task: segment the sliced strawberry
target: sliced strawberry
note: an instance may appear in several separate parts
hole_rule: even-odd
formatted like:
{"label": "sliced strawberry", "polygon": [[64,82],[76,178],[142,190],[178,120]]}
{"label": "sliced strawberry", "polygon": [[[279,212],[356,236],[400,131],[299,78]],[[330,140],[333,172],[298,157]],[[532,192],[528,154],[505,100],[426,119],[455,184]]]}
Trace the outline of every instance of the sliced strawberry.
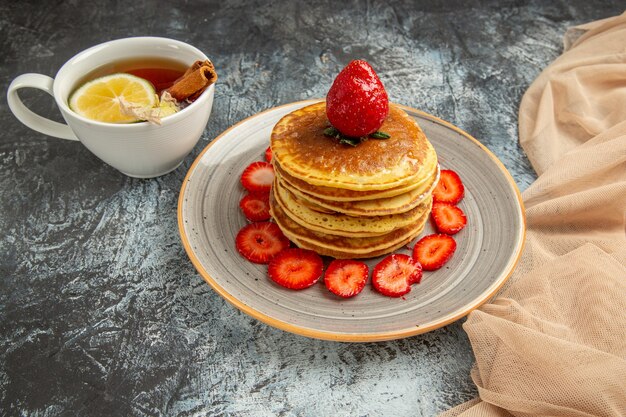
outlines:
{"label": "sliced strawberry", "polygon": [[322,275],[323,267],[323,263],[322,259],[316,252],[309,250],[297,248],[289,248],[282,251],[272,259],[269,265],[268,270],[269,277],[276,283],[284,287],[297,290],[303,289],[311,286],[317,282]]}
{"label": "sliced strawberry", "polygon": [[254,222],[270,220],[269,203],[269,193],[251,193],[244,196],[240,201],[239,205],[245,216],[249,220]]}
{"label": "sliced strawberry", "polygon": [[422,267],[418,262],[409,256],[404,254],[393,254],[387,256],[375,266],[372,276],[372,283],[374,288],[379,292],[384,295],[392,297],[399,297],[411,291],[411,284],[420,282],[422,275]]}
{"label": "sliced strawberry", "polygon": [[431,214],[436,226],[437,230],[441,233],[452,235],[457,233],[465,227],[467,222],[464,212],[458,207],[450,204],[442,203],[433,203]]}
{"label": "sliced strawberry", "polygon": [[243,172],[241,178],[241,182],[244,188],[251,192],[269,192],[274,178],[274,171],[273,167],[270,163],[262,161],[257,161],[249,165]]}
{"label": "sliced strawberry", "polygon": [[324,282],[327,288],[333,293],[341,297],[348,298],[359,294],[365,286],[368,278],[369,272],[368,266],[364,262],[353,260],[333,260],[326,270],[324,277]]}
{"label": "sliced strawberry", "polygon": [[431,234],[420,239],[416,244],[413,250],[413,258],[419,262],[424,270],[431,271],[441,268],[452,256],[456,249],[456,242],[451,236],[444,234]]}
{"label": "sliced strawberry", "polygon": [[236,236],[236,247],[240,254],[250,261],[256,263],[265,264],[269,263],[272,258],[281,251],[289,247],[290,243],[287,237],[285,237],[280,229],[275,223],[267,222],[250,223],[241,229]]}
{"label": "sliced strawberry", "polygon": [[267,162],[271,162],[272,156],[272,152],[271,147],[268,147],[265,151],[264,155],[265,159]]}
{"label": "sliced strawberry", "polygon": [[458,204],[462,199],[464,195],[464,186],[460,178],[457,173],[451,170],[441,170],[439,182],[433,191],[433,202],[439,202],[453,204]]}
{"label": "sliced strawberry", "polygon": [[389,103],[388,96],[382,83],[374,70],[365,60],[354,60],[349,63],[336,77],[327,95],[326,102],[326,111],[328,119],[333,126],[346,136],[353,137],[366,136],[375,132],[381,127],[389,112]]}

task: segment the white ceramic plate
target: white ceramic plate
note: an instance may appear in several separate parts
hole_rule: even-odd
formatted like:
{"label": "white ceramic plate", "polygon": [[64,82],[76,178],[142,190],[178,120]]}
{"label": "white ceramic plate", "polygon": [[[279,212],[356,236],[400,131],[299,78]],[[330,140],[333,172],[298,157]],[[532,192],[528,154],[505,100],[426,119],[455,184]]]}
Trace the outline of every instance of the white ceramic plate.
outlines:
{"label": "white ceramic plate", "polygon": [[[235,247],[235,235],[247,223],[237,204],[245,192],[239,181],[242,170],[253,161],[262,160],[273,126],[283,115],[319,100],[309,100],[281,106],[253,116],[230,128],[210,143],[193,163],[183,183],[179,199],[178,220],[182,242],[192,262],[204,279],[222,296],[242,311],[268,324],[284,330],[314,338],[345,341],[375,341],[402,338],[436,329],[463,317],[493,296],[511,274],[521,254],[525,235],[525,220],[521,196],[514,182],[504,167],[492,153],[466,133],[446,122],[412,108],[402,107],[418,122],[437,151],[441,168],[455,170],[463,180],[466,190],[464,199],[459,205],[467,215],[468,226],[456,236],[457,252],[444,268],[434,272],[425,272],[421,282],[402,298],[387,298],[376,292],[368,285],[361,294],[350,299],[340,299],[326,289],[322,281],[310,288],[300,291],[293,291],[278,286],[267,278],[267,266],[250,263],[239,255]],[[371,271],[380,258],[367,260]],[[429,222],[422,235],[434,232]],[[411,253],[405,249],[397,252]]]}

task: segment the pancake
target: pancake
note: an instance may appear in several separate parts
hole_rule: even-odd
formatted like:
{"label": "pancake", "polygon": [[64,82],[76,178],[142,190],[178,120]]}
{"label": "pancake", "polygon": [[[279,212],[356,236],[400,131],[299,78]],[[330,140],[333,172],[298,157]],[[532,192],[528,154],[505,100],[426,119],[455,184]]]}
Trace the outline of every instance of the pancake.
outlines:
{"label": "pancake", "polygon": [[360,259],[371,258],[385,255],[410,244],[423,230],[424,225],[422,223],[422,227],[417,229],[414,234],[399,242],[385,249],[373,250],[367,253],[354,253],[343,249],[343,247],[325,247],[317,245],[314,242],[298,240],[300,239],[295,237],[289,239],[293,242],[300,248],[312,250],[321,255],[332,257],[336,259]]}
{"label": "pancake", "polygon": [[340,213],[328,213],[316,211],[305,204],[286,189],[280,186],[279,182],[275,181],[272,188],[275,201],[290,218],[301,226],[314,231],[327,234],[350,237],[368,237],[377,236],[389,233],[395,230],[415,223],[426,213],[431,209],[431,197],[429,196],[426,200],[416,207],[403,213],[383,216],[369,217],[358,217],[350,216]]}
{"label": "pancake", "polygon": [[432,159],[435,151],[418,125],[407,113],[397,106],[389,104],[389,113],[379,130],[389,134],[390,138],[385,140],[369,139],[354,147],[342,144],[335,138],[325,136],[323,132],[329,125],[325,110],[325,102],[320,102],[295,111],[284,116],[273,128],[270,141],[273,158],[286,173],[313,186],[318,186],[359,191],[386,190],[408,186],[420,182],[431,174],[429,167],[423,163]]}
{"label": "pancake", "polygon": [[275,177],[270,196],[270,213],[284,234],[299,247],[313,250],[320,254],[337,258],[368,258],[387,254],[408,244],[422,232],[428,219],[432,205],[432,192],[438,181],[440,172],[436,152],[416,122],[398,106],[390,104],[390,112],[379,130],[390,135],[388,139],[367,139],[355,146],[340,144],[337,139],[325,136],[323,132],[330,125],[326,117],[325,102],[320,102],[295,111],[282,118],[273,129],[270,142]]}
{"label": "pancake", "polygon": [[[274,160],[272,163],[277,176],[278,175],[291,185],[306,194],[321,198],[322,199],[336,201],[357,201],[370,200],[391,197],[408,192],[422,185],[424,181],[430,180],[430,176],[426,176],[418,182],[414,182],[386,190],[357,191],[346,189],[312,185],[298,178],[292,176],[282,169],[279,163]],[[436,154],[429,153],[426,161],[424,161],[425,167],[424,172],[431,172],[436,169],[437,161]]]}
{"label": "pancake", "polygon": [[355,258],[369,258],[389,253],[409,243],[421,233],[429,216],[430,205],[423,215],[414,223],[382,235],[370,237],[349,237],[332,235],[313,231],[300,225],[289,217],[275,200],[274,193],[270,193],[270,209],[272,217],[285,235],[299,247],[313,250],[321,255],[331,256],[338,259]]}
{"label": "pancake", "polygon": [[297,197],[305,201],[310,205],[318,206],[324,209],[353,216],[381,216],[406,212],[418,206],[430,196],[439,179],[439,169],[437,165],[435,172],[430,176],[429,180],[425,182],[419,187],[406,193],[387,198],[359,201],[333,201],[324,199],[305,193],[294,187],[278,175],[276,177],[281,187],[285,188]]}

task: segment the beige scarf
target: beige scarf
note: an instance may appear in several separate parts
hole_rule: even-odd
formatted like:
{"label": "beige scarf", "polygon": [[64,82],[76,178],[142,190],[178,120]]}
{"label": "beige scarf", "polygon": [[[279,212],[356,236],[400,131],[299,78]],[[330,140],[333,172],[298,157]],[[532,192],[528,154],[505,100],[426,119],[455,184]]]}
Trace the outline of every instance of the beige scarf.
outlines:
{"label": "beige scarf", "polygon": [[497,416],[626,416],[626,18],[625,14],[573,28],[565,36],[565,52],[544,71],[524,95],[519,114],[520,142],[539,177],[524,193],[528,230],[526,245],[521,261],[508,285],[495,300],[470,314],[464,326],[472,345],[476,362],[471,374],[481,397],[444,413],[444,417]]}

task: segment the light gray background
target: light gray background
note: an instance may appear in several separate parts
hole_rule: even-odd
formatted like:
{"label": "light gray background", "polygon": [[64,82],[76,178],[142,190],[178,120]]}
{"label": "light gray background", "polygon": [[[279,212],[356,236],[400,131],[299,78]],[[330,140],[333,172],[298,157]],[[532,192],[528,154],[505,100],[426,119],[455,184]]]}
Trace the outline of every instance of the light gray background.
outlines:
{"label": "light gray background", "polygon": [[[194,44],[212,58],[219,75],[212,117],[200,142],[177,171],[152,181],[128,178],[104,164],[77,143],[52,139],[25,128],[10,113],[3,93],[0,104],[0,414],[38,416],[84,415],[339,416],[431,416],[477,395],[469,374],[473,359],[470,344],[459,322],[428,334],[397,341],[371,344],[346,344],[312,340],[273,329],[239,312],[213,292],[195,271],[183,249],[177,231],[176,209],[179,186],[196,155],[219,133],[244,118],[277,105],[325,95],[336,73],[353,58],[367,59],[377,71],[392,100],[440,116],[475,136],[501,159],[523,191],[535,177],[517,142],[517,111],[522,94],[543,68],[562,52],[562,35],[569,26],[622,13],[623,3],[593,0],[553,1],[486,1],[300,2],[280,1],[164,2],[139,0],[122,2],[36,1],[0,2],[0,80],[4,90],[15,76],[29,71],[53,76],[64,62],[80,50],[104,41],[127,36],[150,35],[171,37]],[[52,99],[40,92],[27,91],[21,96],[41,114],[60,119]]]}

